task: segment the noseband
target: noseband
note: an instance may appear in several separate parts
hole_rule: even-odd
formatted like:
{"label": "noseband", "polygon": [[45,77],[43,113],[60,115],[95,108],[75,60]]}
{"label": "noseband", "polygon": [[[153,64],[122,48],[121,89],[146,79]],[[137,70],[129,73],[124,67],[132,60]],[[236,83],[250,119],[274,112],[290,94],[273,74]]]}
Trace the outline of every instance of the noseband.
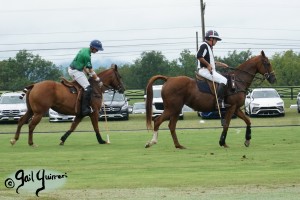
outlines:
{"label": "noseband", "polygon": [[270,63],[268,61],[264,60],[263,63],[263,65],[265,69],[265,71],[268,71],[264,74],[264,78],[268,80],[269,79],[271,75],[275,73],[274,71],[269,72],[270,67]]}

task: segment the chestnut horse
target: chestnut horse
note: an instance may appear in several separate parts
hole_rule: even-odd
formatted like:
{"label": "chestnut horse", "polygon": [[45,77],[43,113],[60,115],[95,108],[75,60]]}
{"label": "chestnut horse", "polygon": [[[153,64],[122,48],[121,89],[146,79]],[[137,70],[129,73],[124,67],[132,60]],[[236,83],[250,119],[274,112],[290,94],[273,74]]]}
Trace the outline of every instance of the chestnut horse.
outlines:
{"label": "chestnut horse", "polygon": [[[185,104],[197,111],[212,111],[215,109],[216,99],[214,95],[209,93],[204,93],[199,91],[196,80],[185,76],[169,77],[158,75],[150,78],[146,90],[146,123],[148,130],[152,128],[152,113],[153,91],[152,86],[154,82],[159,79],[165,81],[162,88],[161,95],[163,100],[164,110],[160,116],[154,119],[154,123],[153,136],[151,140],[147,142],[145,147],[147,148],[158,142],[158,131],[160,126],[164,121],[169,119],[169,127],[175,147],[182,149],[186,148],[179,143],[176,133],[176,125],[183,106]],[[249,118],[240,109],[244,104],[246,93],[257,73],[264,75],[263,79],[267,79],[271,83],[275,82],[276,78],[271,65],[268,59],[263,51],[261,51],[261,55],[256,56],[248,60],[235,69],[234,70],[235,80],[236,89],[234,92],[228,87],[226,92],[225,101],[232,106],[226,109],[226,110],[222,133],[219,142],[219,146],[228,147],[225,140],[231,119],[234,113],[246,123],[245,146],[249,147],[251,136],[251,123]]]}
{"label": "chestnut horse", "polygon": [[[67,138],[76,128],[83,118],[80,114],[80,111],[76,112],[75,108],[77,104],[77,93],[71,93],[68,87],[59,82],[49,81],[44,81],[25,87],[29,90],[26,93],[26,101],[28,110],[24,116],[20,118],[14,138],[10,141],[13,146],[19,138],[21,129],[25,123],[29,122],[29,131],[28,144],[31,146],[35,146],[33,139],[33,132],[45,113],[51,108],[57,112],[68,115],[76,115],[74,120],[71,125],[70,129],[61,137],[61,145],[63,145]],[[89,81],[93,89],[91,101],[91,106],[94,112],[89,115],[99,144],[105,144],[106,142],[101,137],[98,126],[98,119],[99,113],[102,103],[102,96],[104,91],[110,89],[116,90],[122,94],[125,90],[125,89],[116,65],[112,65],[111,68],[103,71],[96,75],[101,79],[103,86],[101,87],[94,79],[90,78]]]}

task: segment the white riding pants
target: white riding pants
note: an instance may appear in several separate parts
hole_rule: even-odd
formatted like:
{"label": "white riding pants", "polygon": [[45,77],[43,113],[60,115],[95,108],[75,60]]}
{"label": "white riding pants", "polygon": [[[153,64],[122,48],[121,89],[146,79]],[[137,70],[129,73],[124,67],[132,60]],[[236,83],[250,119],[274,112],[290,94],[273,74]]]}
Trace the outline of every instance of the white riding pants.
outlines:
{"label": "white riding pants", "polygon": [[78,82],[78,84],[80,84],[85,90],[90,84],[84,72],[83,71],[79,71],[75,69],[71,69],[69,66],[68,71],[68,72],[72,79]]}
{"label": "white riding pants", "polygon": [[227,85],[227,79],[216,71],[217,70],[212,70],[212,74],[210,74],[209,70],[206,68],[203,67],[199,69],[198,73],[202,76],[207,79],[218,83],[222,83],[226,85]]}

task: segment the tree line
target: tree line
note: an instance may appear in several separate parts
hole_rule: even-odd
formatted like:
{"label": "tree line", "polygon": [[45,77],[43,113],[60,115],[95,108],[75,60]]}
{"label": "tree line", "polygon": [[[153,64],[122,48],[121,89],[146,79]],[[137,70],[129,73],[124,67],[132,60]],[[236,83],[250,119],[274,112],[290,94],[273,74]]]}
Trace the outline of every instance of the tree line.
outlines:
{"label": "tree line", "polygon": [[[132,64],[126,64],[119,66],[119,70],[127,89],[145,89],[148,81],[152,76],[159,74],[169,76],[180,76],[182,75],[194,78],[197,67],[197,61],[196,56],[186,49],[180,53],[180,58],[169,61],[160,51],[143,52],[138,59],[134,60]],[[66,74],[66,68],[61,66],[57,66],[52,62],[44,59],[38,55],[34,55],[26,50],[22,50],[17,53],[15,57],[0,61],[0,90],[16,91],[21,90],[27,85],[45,80],[49,80],[60,81],[60,77]],[[284,52],[275,54],[269,59],[275,72],[277,79],[276,86],[300,86],[300,54],[290,50]],[[216,57],[216,60],[226,63],[233,69],[253,56],[251,50],[238,52],[236,51],[228,52],[227,56],[221,57]],[[254,82],[251,87],[264,86],[268,86],[267,80],[262,83]],[[99,72],[106,69],[104,66],[94,66],[95,71]],[[222,69],[224,74],[231,69]]]}

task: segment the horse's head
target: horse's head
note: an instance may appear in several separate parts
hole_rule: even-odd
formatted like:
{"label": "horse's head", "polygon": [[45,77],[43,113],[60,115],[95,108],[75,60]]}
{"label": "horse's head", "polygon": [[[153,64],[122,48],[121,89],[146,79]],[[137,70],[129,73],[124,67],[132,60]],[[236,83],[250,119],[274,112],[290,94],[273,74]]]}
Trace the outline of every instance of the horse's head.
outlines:
{"label": "horse's head", "polygon": [[276,82],[276,79],[275,74],[273,70],[272,66],[269,60],[265,55],[264,51],[261,51],[261,55],[259,56],[261,60],[260,59],[260,64],[258,65],[258,69],[257,69],[259,73],[263,75],[268,81],[268,82],[272,84]]}
{"label": "horse's head", "polygon": [[102,81],[104,86],[109,89],[113,89],[119,92],[120,93],[124,93],[125,89],[124,85],[122,81],[122,79],[118,71],[118,68],[116,64],[112,64],[110,69],[104,71],[98,74]]}

